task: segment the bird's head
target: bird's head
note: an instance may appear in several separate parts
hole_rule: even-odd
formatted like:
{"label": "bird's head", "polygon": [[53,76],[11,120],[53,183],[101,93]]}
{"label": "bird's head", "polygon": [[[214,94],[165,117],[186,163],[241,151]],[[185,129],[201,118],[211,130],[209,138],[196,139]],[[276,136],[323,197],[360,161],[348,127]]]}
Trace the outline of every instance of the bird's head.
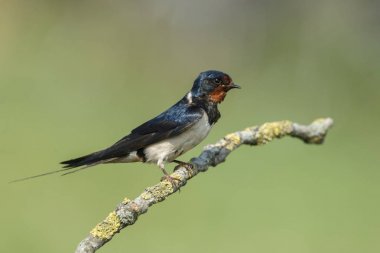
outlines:
{"label": "bird's head", "polygon": [[239,85],[234,84],[230,76],[222,72],[213,70],[209,70],[201,73],[194,82],[193,86],[191,90],[191,94],[193,98],[205,99],[212,102],[217,103],[221,103],[224,99],[228,91],[235,88],[240,88]]}

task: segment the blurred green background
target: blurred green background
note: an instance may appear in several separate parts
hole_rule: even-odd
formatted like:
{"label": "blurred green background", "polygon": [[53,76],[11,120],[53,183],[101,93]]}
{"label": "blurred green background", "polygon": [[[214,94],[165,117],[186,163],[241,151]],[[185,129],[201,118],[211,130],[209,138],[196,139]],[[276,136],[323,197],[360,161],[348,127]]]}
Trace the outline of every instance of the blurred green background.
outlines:
{"label": "blurred green background", "polygon": [[169,0],[163,1],[59,1],[15,0],[0,2],[0,141],[1,179],[0,252],[73,252],[80,240],[126,196],[133,198],[161,178],[161,173],[154,165],[140,164],[102,165],[65,177],[55,175],[15,184],[7,184],[11,180],[60,168],[58,162],[103,148],[125,135],[136,126],[172,105],[188,91],[199,72],[209,69],[216,69],[228,72],[243,89],[230,92],[220,109],[223,116],[205,141],[181,159],[186,160],[199,154],[205,144],[215,142],[227,133],[265,122],[287,119],[306,124],[319,117],[330,116],[336,121],[324,145],[315,147],[290,138],[261,147],[243,147],[230,155],[227,162],[193,179],[180,193],[153,207],[132,226],[124,230],[103,248],[100,252],[188,252],[335,253],[380,252],[379,126],[380,122],[380,21],[378,1],[230,1],[224,0],[202,1]]}

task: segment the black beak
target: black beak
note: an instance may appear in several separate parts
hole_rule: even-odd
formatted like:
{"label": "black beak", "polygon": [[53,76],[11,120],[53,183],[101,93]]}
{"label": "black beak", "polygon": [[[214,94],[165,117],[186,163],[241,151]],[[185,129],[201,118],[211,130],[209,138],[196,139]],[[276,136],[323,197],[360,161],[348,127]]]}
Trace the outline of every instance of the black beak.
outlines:
{"label": "black beak", "polygon": [[236,88],[241,89],[241,86],[238,85],[234,83],[230,84],[228,87],[229,89],[233,89]]}

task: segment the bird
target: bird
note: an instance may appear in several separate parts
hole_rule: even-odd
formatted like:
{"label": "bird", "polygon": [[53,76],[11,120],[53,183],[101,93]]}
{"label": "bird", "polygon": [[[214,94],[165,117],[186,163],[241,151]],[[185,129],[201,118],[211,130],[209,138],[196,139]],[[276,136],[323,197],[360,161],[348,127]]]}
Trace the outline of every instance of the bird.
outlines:
{"label": "bird", "polygon": [[13,181],[20,181],[63,171],[65,175],[100,164],[141,162],[156,164],[164,174],[163,178],[173,182],[173,179],[165,169],[165,164],[173,162],[185,166],[190,166],[192,165],[175,159],[196,146],[208,135],[212,127],[219,119],[221,115],[218,109],[218,105],[223,101],[230,90],[242,87],[233,82],[230,76],[223,72],[215,70],[209,70],[200,73],[194,82],[190,91],[176,103],[168,109],[152,119],[135,128],[127,135],[112,145],[104,149],[76,158],[62,161],[63,168],[50,172],[34,176],[16,180]]}

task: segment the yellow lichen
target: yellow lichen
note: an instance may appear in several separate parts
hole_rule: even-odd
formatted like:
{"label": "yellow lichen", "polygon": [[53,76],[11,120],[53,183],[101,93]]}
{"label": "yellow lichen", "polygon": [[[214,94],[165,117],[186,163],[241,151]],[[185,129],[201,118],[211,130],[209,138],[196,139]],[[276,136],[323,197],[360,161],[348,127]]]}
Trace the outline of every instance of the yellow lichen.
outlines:
{"label": "yellow lichen", "polygon": [[142,199],[147,200],[153,197],[153,195],[149,192],[146,191],[141,194],[141,198],[144,198]]}
{"label": "yellow lichen", "polygon": [[167,180],[165,180],[159,183],[159,187],[152,193],[155,197],[158,196],[164,197],[173,192],[174,191],[172,183]]}
{"label": "yellow lichen", "polygon": [[311,123],[313,124],[318,123],[324,123],[326,120],[326,118],[319,118],[315,120]]}
{"label": "yellow lichen", "polygon": [[181,175],[178,174],[178,173],[174,173],[170,175],[171,177],[172,178],[176,180],[181,181]]}
{"label": "yellow lichen", "polygon": [[165,197],[174,192],[174,190],[172,184],[172,183],[167,180],[163,180],[163,181],[156,185],[152,187],[147,188],[147,190],[146,191],[150,193],[155,199],[156,201],[160,201],[164,199]]}
{"label": "yellow lichen", "polygon": [[122,200],[122,204],[126,205],[127,204],[132,201],[126,197],[125,197],[123,201]]}
{"label": "yellow lichen", "polygon": [[274,139],[275,138],[279,138],[290,133],[292,130],[292,123],[289,121],[279,121],[281,122],[266,123],[261,126],[258,131],[257,136],[257,143],[260,144],[264,144]]}
{"label": "yellow lichen", "polygon": [[239,135],[235,133],[234,133],[227,135],[225,138],[226,142],[227,140],[227,146],[226,144],[225,148],[232,151],[235,147],[241,143],[241,139]]}
{"label": "yellow lichen", "polygon": [[252,126],[254,127],[249,127],[244,129],[243,131],[246,131],[251,132],[258,127],[256,126]]}
{"label": "yellow lichen", "polygon": [[95,228],[91,230],[90,234],[101,239],[110,239],[119,229],[121,225],[121,224],[120,220],[115,211],[114,211],[109,214],[105,220],[98,224]]}

